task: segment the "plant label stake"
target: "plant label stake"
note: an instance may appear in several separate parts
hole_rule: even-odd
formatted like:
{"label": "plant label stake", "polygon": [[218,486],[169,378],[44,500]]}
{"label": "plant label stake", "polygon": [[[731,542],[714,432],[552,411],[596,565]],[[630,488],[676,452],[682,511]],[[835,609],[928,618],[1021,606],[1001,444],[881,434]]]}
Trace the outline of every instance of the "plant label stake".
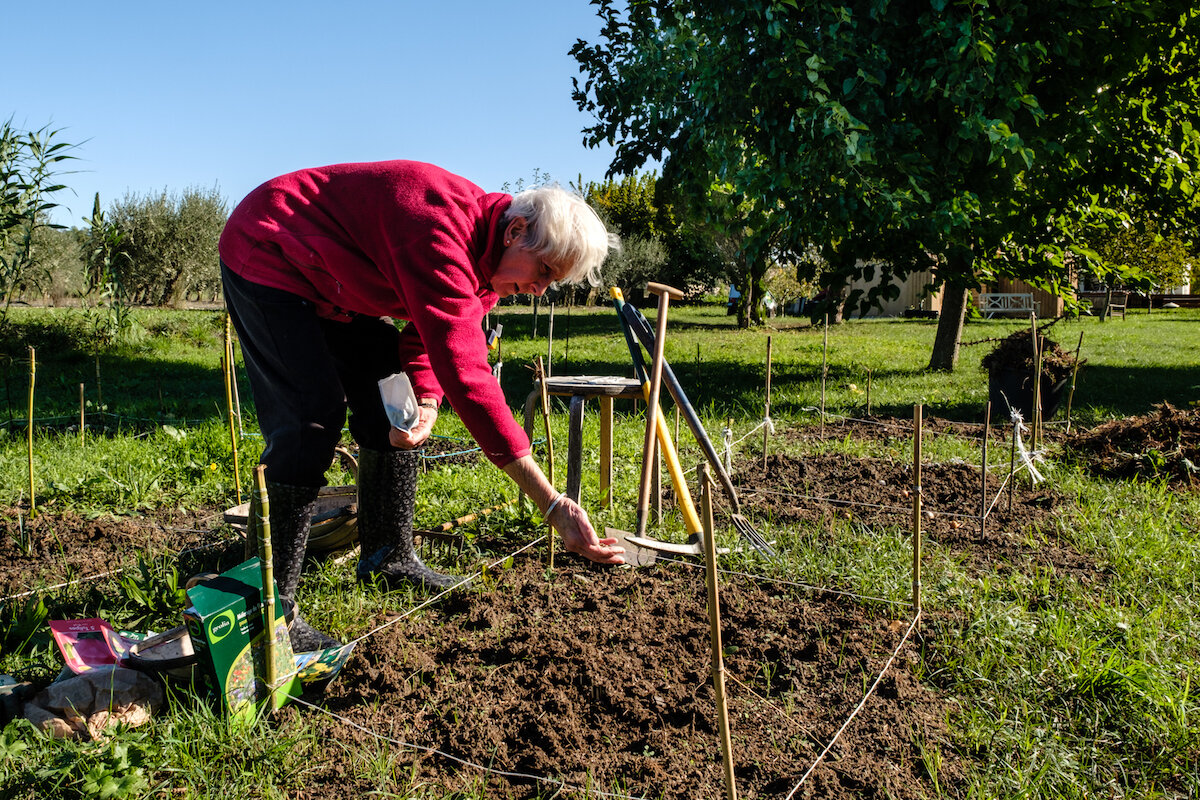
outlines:
{"label": "plant label stake", "polygon": [[701,462],[698,466],[702,505],[704,550],[706,569],[711,650],[711,667],[713,679],[727,798],[733,800],[737,798],[727,704],[725,693],[725,673],[721,633],[718,580],[712,501],[713,483],[709,476],[707,463]]}

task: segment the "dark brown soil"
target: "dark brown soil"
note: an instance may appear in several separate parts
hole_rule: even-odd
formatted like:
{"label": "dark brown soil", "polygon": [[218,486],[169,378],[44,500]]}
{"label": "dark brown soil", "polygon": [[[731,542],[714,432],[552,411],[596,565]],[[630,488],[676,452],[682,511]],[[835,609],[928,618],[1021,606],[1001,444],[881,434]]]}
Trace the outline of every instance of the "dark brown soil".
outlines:
{"label": "dark brown soil", "polygon": [[[990,475],[986,498],[989,509],[985,524],[980,522],[984,496],[979,466],[964,464],[923,464],[921,479],[922,510],[921,525],[923,537],[952,549],[964,562],[981,571],[1046,567],[1087,580],[1097,575],[1094,563],[1059,536],[1055,521],[1069,508],[1068,500],[1044,484],[1034,487],[1020,475],[1013,488],[1011,509],[1007,490],[997,498],[1004,475]],[[839,455],[790,456],[772,455],[764,475],[760,462],[747,462],[737,476],[744,515],[767,518],[784,525],[815,524],[827,527],[854,520],[876,529],[888,527],[911,531],[913,526],[912,486],[914,481],[911,464]]]}
{"label": "dark brown soil", "polygon": [[83,578],[101,575],[135,563],[140,552],[167,553],[213,543],[221,539],[219,514],[204,511],[188,514],[161,513],[153,516],[87,518],[73,512],[59,513],[40,512],[30,520],[26,509],[7,508],[0,511],[0,598]]}
{"label": "dark brown soil", "polygon": [[[711,673],[705,585],[701,571],[672,565],[639,570],[598,568],[573,561],[548,579],[543,564],[526,561],[501,574],[488,593],[456,598],[422,619],[406,618],[364,640],[322,702],[324,707],[384,736],[495,769],[546,777],[550,782],[488,776],[440,757],[412,752],[416,778],[453,790],[486,784],[488,796],[525,798],[552,795],[556,781],[625,795],[678,798],[721,797],[722,771]],[[903,637],[909,623],[842,600],[821,599],[739,579],[722,587],[721,605],[733,750],[739,793],[747,798],[785,795],[790,790],[858,704]],[[945,747],[948,705],[910,677],[916,645],[910,640],[862,713],[796,796],[806,798],[923,797],[932,791],[918,745]],[[360,746],[368,734],[332,720],[326,726],[329,762],[319,767],[305,798],[361,796],[372,787],[357,784],[336,754]],[[959,772],[946,761],[938,777],[943,787],[954,787]]]}
{"label": "dark brown soil", "polygon": [[1075,435],[1066,443],[1069,449],[1084,459],[1092,473],[1112,478],[1162,479],[1172,484],[1192,488],[1200,487],[1200,407],[1182,410],[1164,403],[1147,415],[1111,421]]}
{"label": "dark brown soil", "polygon": [[[708,647],[709,629],[702,572],[686,566],[662,565],[639,570],[601,568],[562,556],[555,574],[528,560],[477,581],[473,591],[445,600],[418,617],[402,619],[366,638],[326,693],[308,698],[380,735],[504,771],[535,775],[602,792],[686,799],[721,796],[722,775]],[[901,641],[908,624],[907,607],[887,608],[730,577],[721,588],[731,727],[739,793],[747,798],[786,796],[848,717]],[[921,750],[941,752],[936,782],[953,795],[962,777],[945,725],[953,706],[913,677],[921,630],[900,651],[877,692],[795,796],[807,798],[921,798],[935,793]],[[977,466],[945,463],[923,468],[924,534],[976,569],[1049,569],[1087,581],[1098,575],[1093,564],[1056,535],[1056,522],[1071,506],[1052,490],[1017,484],[1011,513],[1004,498],[993,508],[983,535],[979,530],[980,484]],[[911,465],[830,455],[797,458],[776,455],[767,465],[746,461],[736,477],[749,520],[834,528],[849,519],[874,527],[911,526]],[[8,512],[0,542],[0,590],[5,595],[134,563],[138,549],[173,550],[220,540],[216,514],[197,519],[39,517],[33,524],[35,552],[30,556],[16,549],[16,511]],[[298,797],[321,799],[364,795],[372,791],[349,756],[372,736],[300,705],[287,710],[323,727],[322,752]],[[406,751],[399,756],[406,777],[452,792],[485,785],[487,796],[525,798],[553,796],[557,784],[486,774],[427,751]],[[908,436],[901,426],[860,425],[838,436]]]}

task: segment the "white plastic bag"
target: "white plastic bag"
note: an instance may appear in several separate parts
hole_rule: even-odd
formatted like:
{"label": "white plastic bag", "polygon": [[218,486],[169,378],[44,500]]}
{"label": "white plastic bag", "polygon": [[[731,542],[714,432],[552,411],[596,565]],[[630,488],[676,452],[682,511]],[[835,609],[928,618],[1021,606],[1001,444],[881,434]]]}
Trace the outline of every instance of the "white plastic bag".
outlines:
{"label": "white plastic bag", "polygon": [[410,431],[419,422],[420,416],[418,402],[407,374],[400,372],[378,381],[381,398],[388,418],[392,426],[404,431]]}

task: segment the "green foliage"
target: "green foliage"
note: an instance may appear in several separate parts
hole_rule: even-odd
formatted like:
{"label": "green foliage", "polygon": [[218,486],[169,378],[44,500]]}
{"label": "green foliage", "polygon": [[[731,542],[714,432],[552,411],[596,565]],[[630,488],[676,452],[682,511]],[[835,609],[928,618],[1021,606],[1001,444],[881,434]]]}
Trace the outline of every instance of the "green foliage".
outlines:
{"label": "green foliage", "polygon": [[1150,287],[1169,289],[1187,284],[1193,280],[1194,265],[1198,262],[1196,249],[1175,233],[1164,233],[1159,222],[1144,215],[1138,215],[1133,219],[1118,225],[1114,229],[1093,234],[1092,245],[1100,260],[1123,272],[1131,272],[1124,284],[1137,286],[1137,276]]}
{"label": "green foliage", "polygon": [[11,118],[0,126],[0,304],[0,329],[4,325],[14,292],[25,282],[32,280],[31,270],[37,265],[39,256],[35,249],[36,236],[39,230],[48,226],[45,215],[57,205],[46,198],[65,187],[55,183],[55,173],[61,163],[72,158],[68,152],[73,145],[55,141],[60,131],[45,126],[35,131],[20,131],[14,127]]}
{"label": "green foliage", "polygon": [[152,760],[155,744],[147,735],[135,733],[98,743],[82,743],[49,739],[35,732],[30,724],[22,720],[11,724],[0,735],[0,788],[6,797],[21,798],[52,797],[67,800],[113,800],[142,797],[150,785],[145,765]]}
{"label": "green foliage", "polygon": [[724,278],[726,270],[725,260],[701,226],[681,224],[671,203],[658,196],[659,180],[653,172],[616,179],[610,178],[602,183],[592,182],[581,188],[585,198],[622,237],[622,251],[611,255],[605,263],[603,278],[605,285],[623,287],[632,298],[639,296],[641,287],[648,281],[666,283],[695,298]]}
{"label": "green foliage", "polygon": [[131,301],[144,304],[180,306],[188,296],[210,297],[219,292],[220,284],[217,244],[228,215],[226,203],[215,189],[188,188],[180,194],[164,192],[142,196],[130,195],[111,205],[109,215],[112,225],[121,235],[119,250],[125,257],[114,263],[114,271],[124,292]]}
{"label": "green foliage", "polygon": [[[1043,288],[1068,286],[1070,260],[1104,271],[1080,237],[1088,226],[1123,215],[1126,198],[1138,195],[1164,224],[1176,224],[1196,206],[1193,172],[1200,163],[1200,121],[1195,63],[1199,12],[1186,0],[1165,2],[1009,4],[859,1],[843,4],[765,1],[624,3],[596,0],[604,25],[598,45],[579,41],[572,51],[586,77],[576,82],[575,101],[599,121],[584,132],[588,144],[617,144],[611,171],[628,172],[658,158],[670,183],[735,244],[753,291],[767,264],[816,245],[842,285],[861,264],[884,257],[884,272],[900,277],[925,267],[958,292],[1001,276],[1021,277]],[[961,315],[943,314],[938,343],[957,344]],[[952,367],[956,348],[935,348],[933,367]]]}

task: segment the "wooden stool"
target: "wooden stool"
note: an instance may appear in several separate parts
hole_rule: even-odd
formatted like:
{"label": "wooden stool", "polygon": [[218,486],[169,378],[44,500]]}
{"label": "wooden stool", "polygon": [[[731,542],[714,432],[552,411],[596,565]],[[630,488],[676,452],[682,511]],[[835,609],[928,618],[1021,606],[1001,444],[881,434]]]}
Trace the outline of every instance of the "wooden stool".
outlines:
{"label": "wooden stool", "polygon": [[[599,398],[601,411],[600,477],[601,507],[611,506],[613,400],[617,398],[643,399],[642,385],[635,379],[604,376],[565,376],[545,378],[547,395],[570,396],[569,417],[568,459],[566,495],[578,503],[580,499],[581,481],[582,441],[584,406],[589,398]],[[535,414],[540,396],[540,387],[535,387],[524,403],[524,428],[531,441]]]}

